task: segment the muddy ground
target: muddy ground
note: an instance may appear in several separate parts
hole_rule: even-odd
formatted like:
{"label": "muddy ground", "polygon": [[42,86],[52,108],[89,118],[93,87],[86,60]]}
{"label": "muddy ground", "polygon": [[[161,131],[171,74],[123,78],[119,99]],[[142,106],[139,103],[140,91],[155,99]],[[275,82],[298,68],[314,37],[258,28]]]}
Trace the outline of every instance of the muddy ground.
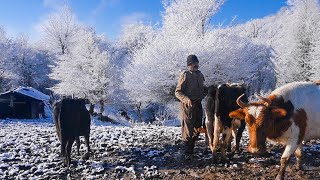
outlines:
{"label": "muddy ground", "polygon": [[[214,162],[202,135],[196,145],[194,157],[190,160],[185,160],[180,135],[180,128],[174,127],[139,125],[132,127],[127,127],[104,125],[92,125],[91,130],[91,146],[92,150],[90,160],[85,160],[82,158],[85,153],[85,149],[84,142],[81,146],[81,155],[77,155],[74,146],[72,157],[73,163],[69,169],[65,167],[59,155],[59,142],[56,136],[54,127],[51,121],[41,123],[33,122],[0,120],[0,179],[97,179],[274,179],[279,168],[279,162],[283,147],[278,145],[268,145],[270,156],[263,158],[256,158],[249,154],[244,149],[242,153],[230,154],[227,162]],[[304,171],[296,171],[294,165],[296,159],[292,157],[286,171],[285,179],[320,179],[320,141],[312,141],[305,144],[304,148],[305,156]],[[242,142],[242,148],[246,149],[247,137],[245,133]]]}

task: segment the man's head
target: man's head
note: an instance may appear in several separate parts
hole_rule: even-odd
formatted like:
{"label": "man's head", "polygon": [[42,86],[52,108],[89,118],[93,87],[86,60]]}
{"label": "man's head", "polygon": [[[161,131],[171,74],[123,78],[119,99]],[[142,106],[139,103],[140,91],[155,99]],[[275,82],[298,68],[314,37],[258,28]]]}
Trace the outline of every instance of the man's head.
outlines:
{"label": "man's head", "polygon": [[189,55],[187,58],[187,66],[189,70],[194,71],[198,70],[199,68],[199,61],[197,57],[198,56],[193,55]]}

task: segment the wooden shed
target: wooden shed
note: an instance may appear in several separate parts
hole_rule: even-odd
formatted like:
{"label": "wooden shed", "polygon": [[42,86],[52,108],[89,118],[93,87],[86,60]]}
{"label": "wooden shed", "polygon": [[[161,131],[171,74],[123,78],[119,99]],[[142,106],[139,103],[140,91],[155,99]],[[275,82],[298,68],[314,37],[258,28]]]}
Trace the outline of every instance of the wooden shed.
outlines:
{"label": "wooden shed", "polygon": [[46,115],[46,108],[50,110],[50,106],[49,101],[50,97],[35,89],[31,87],[19,87],[14,90],[5,92],[1,94],[0,95],[0,119],[7,118],[28,119],[39,118],[39,115],[43,117],[47,116]]}

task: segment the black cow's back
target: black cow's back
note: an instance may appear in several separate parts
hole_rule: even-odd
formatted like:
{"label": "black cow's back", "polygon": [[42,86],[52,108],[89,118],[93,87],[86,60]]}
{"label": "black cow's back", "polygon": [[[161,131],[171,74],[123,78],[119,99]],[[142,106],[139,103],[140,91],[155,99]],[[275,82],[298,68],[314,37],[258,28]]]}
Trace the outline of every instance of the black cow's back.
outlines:
{"label": "black cow's back", "polygon": [[212,85],[208,87],[208,93],[206,99],[205,110],[207,115],[213,117],[214,117],[215,107],[215,99],[217,88],[217,86],[216,85]]}
{"label": "black cow's back", "polygon": [[[217,111],[217,116],[220,116],[224,125],[231,126],[231,121],[233,120],[229,117],[229,113],[239,108],[241,108],[237,105],[236,101],[239,96],[246,93],[246,88],[244,87],[240,84],[231,85],[229,84],[223,84],[218,87],[218,99],[219,103]],[[248,100],[246,96],[243,96],[241,100],[244,102],[248,102]]]}
{"label": "black cow's back", "polygon": [[68,137],[75,137],[84,135],[90,133],[90,115],[85,106],[85,101],[81,99],[73,99],[65,98],[67,99],[62,99],[56,107],[60,109],[61,110],[54,110],[55,115],[57,118],[57,123],[60,129],[60,133]]}

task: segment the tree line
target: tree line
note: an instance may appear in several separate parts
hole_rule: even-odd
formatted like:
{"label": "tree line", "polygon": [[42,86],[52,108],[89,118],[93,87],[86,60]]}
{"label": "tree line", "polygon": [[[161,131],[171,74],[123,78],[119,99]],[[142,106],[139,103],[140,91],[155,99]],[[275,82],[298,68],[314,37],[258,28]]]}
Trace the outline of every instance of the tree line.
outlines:
{"label": "tree line", "polygon": [[173,93],[179,75],[186,65],[186,57],[190,54],[196,54],[200,61],[200,69],[206,77],[205,85],[224,83],[228,81],[238,82],[243,80],[249,87],[249,93],[265,93],[280,85],[290,82],[319,79],[320,29],[320,8],[318,0],[288,0],[287,5],[274,14],[259,19],[255,19],[239,24],[235,20],[226,25],[218,25],[210,23],[219,9],[223,11],[224,0],[203,0],[201,4],[196,0],[172,0],[163,2],[164,10],[160,24],[153,24],[140,22],[124,25],[118,38],[111,40],[103,35],[97,34],[94,27],[89,26],[79,20],[70,6],[66,5],[49,16],[41,25],[42,29],[40,41],[31,42],[25,34],[14,38],[8,37],[4,28],[0,27],[0,88],[1,92],[8,90],[20,85],[30,86],[43,90],[49,90],[62,95],[75,95],[79,97],[87,97],[93,102],[97,102],[134,104],[139,107],[155,102],[165,104],[169,111],[177,107]]}

